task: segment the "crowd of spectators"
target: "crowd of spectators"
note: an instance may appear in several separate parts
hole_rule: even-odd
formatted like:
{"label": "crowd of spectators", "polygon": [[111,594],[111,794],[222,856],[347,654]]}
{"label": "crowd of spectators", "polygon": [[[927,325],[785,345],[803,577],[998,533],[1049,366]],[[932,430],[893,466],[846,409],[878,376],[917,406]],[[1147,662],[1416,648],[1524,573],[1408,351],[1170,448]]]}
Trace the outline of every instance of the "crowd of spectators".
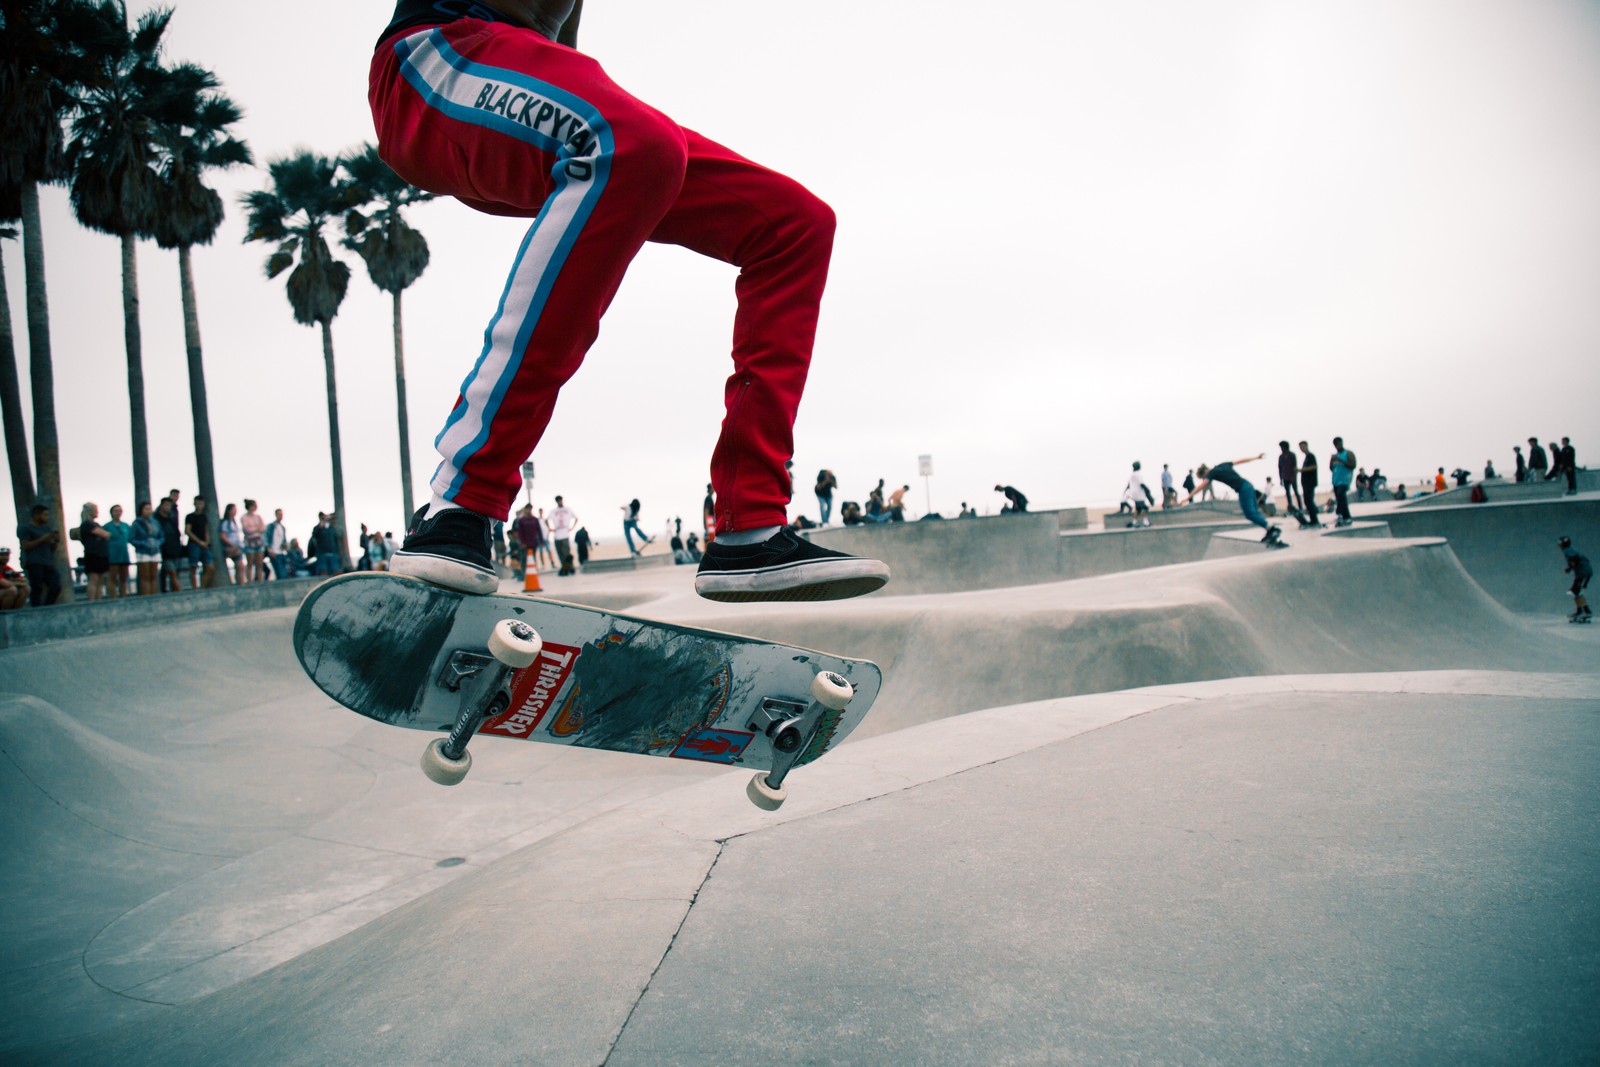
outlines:
{"label": "crowd of spectators", "polygon": [[[190,511],[183,513],[180,490],[174,489],[157,502],[142,501],[130,522],[120,504],[111,505],[104,523],[99,505],[91,501],[81,506],[76,524],[67,530],[69,573],[63,576],[55,559],[64,534],[52,525],[49,507],[38,503],[17,530],[21,569],[13,568],[10,548],[0,548],[0,611],[56,604],[66,580],[89,601],[167,594],[221,585],[219,567],[231,585],[240,585],[338,573],[346,568],[333,515],[323,512],[305,540],[291,536],[281,508],[268,521],[253,498],[224,506],[213,541],[207,500],[193,496]],[[369,532],[363,524],[355,569],[385,569],[396,543],[392,533]]]}

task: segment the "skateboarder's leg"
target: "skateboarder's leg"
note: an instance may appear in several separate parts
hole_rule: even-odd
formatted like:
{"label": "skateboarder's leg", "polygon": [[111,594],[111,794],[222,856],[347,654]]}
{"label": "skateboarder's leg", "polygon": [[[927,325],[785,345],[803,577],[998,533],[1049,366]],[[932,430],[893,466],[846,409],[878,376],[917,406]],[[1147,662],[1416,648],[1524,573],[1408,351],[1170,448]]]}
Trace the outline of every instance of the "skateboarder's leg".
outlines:
{"label": "skateboarder's leg", "polygon": [[486,212],[533,217],[479,354],[436,443],[443,461],[432,482],[435,493],[461,506],[497,518],[506,514],[521,485],[519,466],[533,450],[550,419],[559,389],[580,364],[632,259],[678,194],[685,161],[684,135],[672,121],[617,87],[591,58],[514,27],[465,21],[411,36],[378,54],[391,54],[394,73],[374,93],[381,149],[392,167],[418,185],[454,196]]}
{"label": "skateboarder's leg", "polygon": [[739,267],[731,372],[725,387],[726,414],[712,460],[716,534],[701,562],[695,586],[702,595],[721,600],[830,599],[858,595],[879,588],[890,576],[884,564],[823,549],[793,534],[786,525],[793,484],[785,467],[793,452],[793,425],[807,377],[836,224],[832,210],[797,182],[750,161],[705,136],[685,130],[688,157],[681,191],[650,240],[679,245]]}
{"label": "skateboarder's leg", "polygon": [[379,47],[373,62],[370,94],[382,157],[400,174],[422,188],[455,197],[487,213],[533,218],[478,354],[436,442],[442,461],[431,482],[434,504],[418,514],[392,568],[471,592],[491,592],[496,583],[488,546],[488,520],[506,516],[521,485],[519,466],[530,455],[550,420],[558,391],[578,368],[633,257],[677,196],[685,163],[684,135],[674,122],[617,87],[592,59],[517,27],[462,20],[392,39]]}
{"label": "skateboarder's leg", "polygon": [[1347,525],[1353,521],[1349,510],[1348,493],[1348,486],[1335,484],[1333,488],[1336,509],[1339,525]]}
{"label": "skateboarder's leg", "polygon": [[1256,491],[1252,483],[1245,481],[1241,486],[1238,497],[1241,510],[1247,520],[1267,531],[1263,541],[1275,540],[1277,527],[1271,525],[1261,512],[1256,499]]}
{"label": "skateboarder's leg", "polygon": [[835,218],[829,207],[794,180],[752,162],[701,134],[684,130],[688,154],[683,183],[675,201],[651,235],[651,241],[678,245],[738,267],[731,373],[725,384],[726,415],[712,459],[711,475],[716,503],[716,529],[721,533],[785,524],[793,487],[784,466],[793,454],[793,425],[808,372],[833,241]]}

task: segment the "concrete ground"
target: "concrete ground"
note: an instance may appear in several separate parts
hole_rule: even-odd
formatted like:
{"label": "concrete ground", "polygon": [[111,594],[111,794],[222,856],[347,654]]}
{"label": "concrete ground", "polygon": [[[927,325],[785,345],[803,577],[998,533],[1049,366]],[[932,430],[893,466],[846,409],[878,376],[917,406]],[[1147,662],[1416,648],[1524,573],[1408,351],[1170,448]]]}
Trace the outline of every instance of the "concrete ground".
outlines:
{"label": "concrete ground", "polygon": [[604,753],[480,741],[472,776],[454,791],[429,784],[414,766],[423,736],[364,721],[329,703],[294,667],[288,608],[1,651],[0,772],[11,830],[3,839],[0,1058],[16,1063],[534,1063],[1593,1062],[1600,1057],[1600,849],[1599,629],[1511,611],[1484,591],[1441,538],[1297,536],[1292,551],[1253,550],[1223,527],[1202,557],[1082,578],[820,605],[720,606],[693,597],[688,567],[547,580],[548,594],[871,656],[885,668],[885,693],[851,743],[790,778],[791,800],[775,814],[748,805],[740,772]]}

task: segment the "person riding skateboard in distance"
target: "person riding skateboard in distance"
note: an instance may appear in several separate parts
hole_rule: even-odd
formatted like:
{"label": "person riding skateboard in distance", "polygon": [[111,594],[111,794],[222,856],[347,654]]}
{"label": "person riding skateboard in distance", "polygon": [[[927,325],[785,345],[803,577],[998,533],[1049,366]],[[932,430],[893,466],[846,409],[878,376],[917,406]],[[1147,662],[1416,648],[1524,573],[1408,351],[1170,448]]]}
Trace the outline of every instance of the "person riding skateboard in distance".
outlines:
{"label": "person riding skateboard in distance", "polygon": [[883,586],[890,574],[884,563],[822,549],[788,528],[793,426],[809,365],[836,222],[831,209],[795,181],[749,161],[629,95],[574,46],[581,5],[573,0],[401,0],[371,60],[369,94],[381,157],[406,181],[485,212],[533,219],[476,358],[436,442],[442,461],[390,569],[474,594],[490,593],[497,585],[490,547],[492,521],[507,516],[521,486],[520,467],[546,431],[560,388],[579,367],[629,264],[646,241],[676,244],[738,267],[732,372],[725,387],[726,414],[710,466],[716,501],[715,532],[695,579],[699,594],[717,600],[819,600],[861,595]]}
{"label": "person riding skateboard in distance", "polygon": [[1280,527],[1268,523],[1262,514],[1256,499],[1257,495],[1254,485],[1237,473],[1234,466],[1266,458],[1264,452],[1254,457],[1247,457],[1210,466],[1203,463],[1196,469],[1201,482],[1185,501],[1185,505],[1214,481],[1227,486],[1237,494],[1241,510],[1248,520],[1266,531],[1261,543],[1282,545]]}
{"label": "person riding skateboard in distance", "polygon": [[1569,536],[1560,536],[1558,544],[1566,560],[1565,572],[1574,575],[1570,590],[1575,602],[1574,612],[1569,617],[1569,621],[1587,623],[1592,619],[1592,612],[1587,603],[1584,592],[1593,574],[1592,563],[1572,546]]}

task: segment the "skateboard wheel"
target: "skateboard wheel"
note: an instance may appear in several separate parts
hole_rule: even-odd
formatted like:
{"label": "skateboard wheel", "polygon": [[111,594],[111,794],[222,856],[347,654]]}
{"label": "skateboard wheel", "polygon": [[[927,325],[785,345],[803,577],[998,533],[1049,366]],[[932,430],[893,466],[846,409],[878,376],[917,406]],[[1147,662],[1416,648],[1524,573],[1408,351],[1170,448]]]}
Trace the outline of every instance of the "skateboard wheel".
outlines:
{"label": "skateboard wheel", "polygon": [[811,696],[818,703],[831,710],[840,710],[846,707],[854,696],[854,688],[842,675],[829,671],[822,671],[815,676],[811,685]]}
{"label": "skateboard wheel", "polygon": [[525,623],[514,619],[502,619],[492,629],[488,642],[489,651],[500,662],[514,669],[523,669],[533,664],[537,659],[542,648],[542,640],[537,632]]}
{"label": "skateboard wheel", "polygon": [[781,806],[786,798],[786,790],[781,786],[774,788],[767,785],[765,773],[757,773],[751,779],[747,787],[747,796],[754,805],[764,810],[775,811]]}
{"label": "skateboard wheel", "polygon": [[441,738],[433,741],[425,748],[421,761],[422,770],[429,779],[441,785],[452,786],[459,783],[471,769],[472,761],[471,753],[464,750],[459,760],[452,760],[442,751],[446,740]]}

